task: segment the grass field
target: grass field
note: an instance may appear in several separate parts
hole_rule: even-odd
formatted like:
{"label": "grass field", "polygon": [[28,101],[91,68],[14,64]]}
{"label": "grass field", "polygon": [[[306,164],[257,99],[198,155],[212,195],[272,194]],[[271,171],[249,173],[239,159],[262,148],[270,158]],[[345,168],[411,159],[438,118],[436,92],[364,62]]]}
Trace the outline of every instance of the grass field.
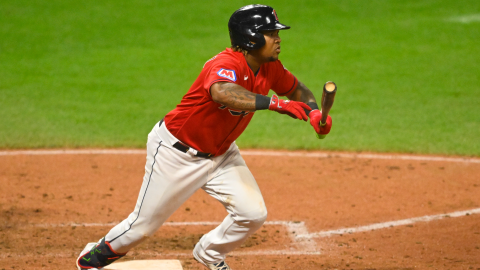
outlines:
{"label": "grass field", "polygon": [[[336,150],[421,153],[480,156],[480,82],[479,78],[480,46],[480,2],[476,0],[444,1],[425,0],[329,1],[266,1],[262,3],[274,6],[282,22],[293,28],[282,32],[282,63],[320,97],[322,85],[329,80],[336,81],[339,90],[331,113],[334,123],[331,134],[324,140],[317,140],[313,130],[308,124],[269,111],[257,113],[248,129],[237,142],[243,148],[323,149]],[[143,147],[151,127],[178,103],[200,71],[205,61],[229,45],[227,22],[234,10],[252,2],[175,1],[136,0],[119,2],[110,0],[92,1],[52,0],[48,1],[1,1],[0,6],[0,148],[117,147]]]}

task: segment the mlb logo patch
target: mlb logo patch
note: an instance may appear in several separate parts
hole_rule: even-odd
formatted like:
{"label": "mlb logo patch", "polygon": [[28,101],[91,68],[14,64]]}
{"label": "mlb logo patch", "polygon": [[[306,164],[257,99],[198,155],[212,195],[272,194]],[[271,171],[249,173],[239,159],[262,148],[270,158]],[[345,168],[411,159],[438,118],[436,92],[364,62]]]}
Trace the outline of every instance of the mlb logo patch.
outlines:
{"label": "mlb logo patch", "polygon": [[277,14],[275,10],[273,10],[273,13],[277,21],[279,20]]}
{"label": "mlb logo patch", "polygon": [[236,74],[234,70],[223,69],[223,68],[217,72],[217,76],[218,75],[225,78],[232,80],[234,83],[237,79]]}

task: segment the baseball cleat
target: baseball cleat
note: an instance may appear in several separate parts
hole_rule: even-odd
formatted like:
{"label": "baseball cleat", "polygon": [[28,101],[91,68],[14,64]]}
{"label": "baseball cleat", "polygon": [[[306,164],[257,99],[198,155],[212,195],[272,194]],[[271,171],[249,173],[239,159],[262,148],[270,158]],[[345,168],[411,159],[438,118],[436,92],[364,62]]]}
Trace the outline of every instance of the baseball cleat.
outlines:
{"label": "baseball cleat", "polygon": [[231,268],[227,265],[225,261],[224,261],[217,263],[212,264],[204,262],[204,261],[200,259],[200,258],[196,253],[194,248],[193,255],[194,259],[198,262],[202,264],[211,270],[231,270]]}
{"label": "baseball cleat", "polygon": [[200,261],[195,258],[196,260],[205,266],[209,268],[207,269],[214,270],[231,270],[231,268],[227,265],[225,261],[219,262],[220,263],[211,264],[205,263]]}
{"label": "baseball cleat", "polygon": [[78,270],[100,270],[104,268],[95,268],[91,267],[87,268],[84,268],[85,266],[79,264],[79,263],[83,256],[87,254],[89,252],[100,243],[91,242],[93,243],[88,243],[80,254],[76,261],[76,265]]}
{"label": "baseball cleat", "polygon": [[231,270],[231,269],[223,260],[222,262],[215,264],[210,264],[206,266],[210,268],[210,270]]}
{"label": "baseball cleat", "polygon": [[100,270],[104,269],[103,267],[108,265],[119,259],[126,254],[119,254],[114,252],[107,241],[106,243],[103,237],[99,242],[95,243],[88,243],[77,259],[76,264],[78,270]]}

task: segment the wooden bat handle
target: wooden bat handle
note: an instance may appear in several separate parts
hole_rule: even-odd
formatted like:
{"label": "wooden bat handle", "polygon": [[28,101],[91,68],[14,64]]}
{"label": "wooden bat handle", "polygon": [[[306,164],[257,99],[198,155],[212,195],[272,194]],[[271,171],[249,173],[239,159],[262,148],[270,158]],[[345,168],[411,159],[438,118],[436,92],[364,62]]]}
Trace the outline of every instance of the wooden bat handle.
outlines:
{"label": "wooden bat handle", "polygon": [[321,125],[325,125],[330,110],[333,105],[334,100],[337,89],[337,87],[335,83],[330,81],[326,82],[323,88],[321,103],[322,114]]}

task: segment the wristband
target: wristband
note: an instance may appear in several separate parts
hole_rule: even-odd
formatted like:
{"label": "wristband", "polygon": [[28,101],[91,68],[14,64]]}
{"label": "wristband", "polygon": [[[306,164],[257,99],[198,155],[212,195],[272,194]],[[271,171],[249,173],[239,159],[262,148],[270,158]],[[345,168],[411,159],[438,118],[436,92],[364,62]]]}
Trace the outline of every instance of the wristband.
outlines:
{"label": "wristband", "polygon": [[[320,109],[319,108],[316,102],[307,102],[309,103],[305,103],[312,109],[312,111],[316,109]],[[308,110],[304,109],[307,115],[308,116],[311,111],[306,111]]]}
{"label": "wristband", "polygon": [[264,110],[269,108],[270,103],[271,99],[270,97],[258,94],[257,93],[255,100],[255,110]]}

